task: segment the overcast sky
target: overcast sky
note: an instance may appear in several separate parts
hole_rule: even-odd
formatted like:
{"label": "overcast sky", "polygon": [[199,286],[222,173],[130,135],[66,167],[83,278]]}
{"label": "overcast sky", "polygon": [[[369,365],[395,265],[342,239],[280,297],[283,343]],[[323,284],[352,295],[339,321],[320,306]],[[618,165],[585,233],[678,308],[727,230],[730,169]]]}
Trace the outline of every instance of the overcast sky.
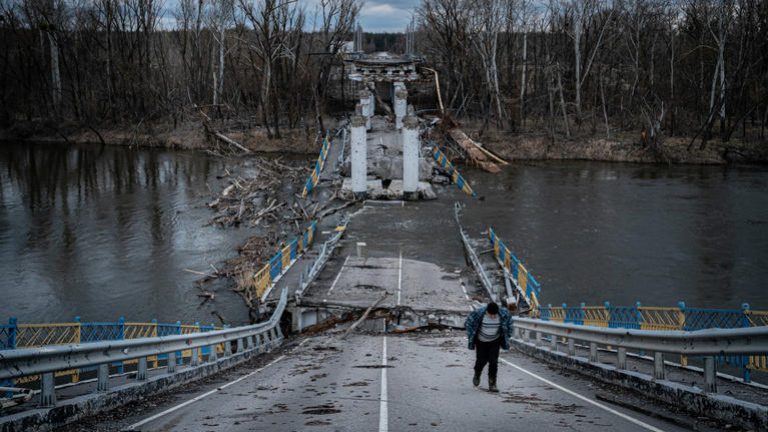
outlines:
{"label": "overcast sky", "polygon": [[404,32],[412,17],[415,7],[419,4],[420,0],[365,0],[363,8],[360,15],[360,22],[366,32]]}

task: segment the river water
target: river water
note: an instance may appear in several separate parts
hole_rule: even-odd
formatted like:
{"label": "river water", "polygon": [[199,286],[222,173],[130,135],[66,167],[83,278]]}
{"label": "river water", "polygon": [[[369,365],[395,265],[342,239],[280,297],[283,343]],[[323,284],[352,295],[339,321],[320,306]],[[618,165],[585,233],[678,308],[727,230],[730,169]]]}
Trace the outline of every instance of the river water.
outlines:
{"label": "river water", "polygon": [[476,231],[492,226],[541,283],[543,303],[576,305],[581,302],[596,305],[608,300],[613,304],[631,305],[638,301],[647,306],[675,306],[681,300],[690,306],[736,308],[746,301],[754,308],[768,308],[768,167],[677,166],[626,164],[576,161],[572,162],[523,163],[508,167],[500,176],[477,172],[467,172],[483,201],[466,209],[467,220]]}
{"label": "river water", "polygon": [[119,147],[6,144],[0,148],[0,320],[15,315],[20,322],[70,321],[77,315],[84,321],[115,321],[122,315],[130,322],[157,319],[161,322],[219,322],[210,313],[214,311],[235,322],[248,320],[242,301],[222,283],[205,287],[217,291],[217,301],[200,306],[199,290],[193,282],[200,277],[183,269],[208,272],[223,260],[236,254],[236,248],[249,233],[246,229],[223,229],[206,225],[213,214],[204,204],[222,187],[219,177],[227,166],[235,163],[200,153]]}
{"label": "river water", "polygon": [[[765,283],[768,279],[768,169],[761,167],[666,166],[578,162],[515,163],[496,176],[469,169],[465,173],[483,200],[470,199],[451,187],[440,191],[440,201],[415,205],[416,217],[445,225],[443,240],[428,236],[415,241],[435,242],[435,259],[442,255],[439,250],[454,246],[450,265],[461,265],[460,251],[453,228],[452,203],[455,198],[467,204],[462,222],[476,239],[490,224],[541,283],[543,303],[599,303],[628,304],[639,301],[646,305],[673,306],[681,299],[691,306],[736,307],[747,301],[755,308],[768,308]],[[0,149],[0,317],[17,316],[20,322],[70,321],[76,314],[88,321],[117,319],[213,322],[213,310],[235,323],[248,320],[242,302],[222,281],[207,288],[217,290],[217,301],[200,305],[194,281],[200,277],[184,269],[203,271],[236,254],[236,247],[252,232],[245,228],[223,229],[206,225],[213,213],[204,206],[223,185],[219,175],[243,162],[214,158],[200,153],[118,147],[4,144]],[[406,243],[403,254],[411,253]]]}

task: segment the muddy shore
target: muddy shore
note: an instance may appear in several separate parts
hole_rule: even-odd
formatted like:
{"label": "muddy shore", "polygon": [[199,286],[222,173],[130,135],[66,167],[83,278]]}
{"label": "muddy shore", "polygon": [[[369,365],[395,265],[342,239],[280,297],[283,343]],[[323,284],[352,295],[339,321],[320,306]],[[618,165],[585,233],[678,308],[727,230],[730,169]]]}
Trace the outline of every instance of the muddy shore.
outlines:
{"label": "muddy shore", "polygon": [[[553,139],[545,133],[531,133],[487,132],[481,136],[476,128],[466,127],[465,132],[474,139],[508,161],[545,160],[582,160],[639,163],[704,164],[726,164],[741,163],[768,164],[768,143],[758,142],[745,142],[735,139],[725,144],[716,139],[710,140],[704,149],[700,149],[700,141],[696,142],[689,152],[690,137],[667,137],[656,151],[640,143],[636,134],[620,133],[607,138],[603,136],[585,135],[567,139],[560,137]],[[199,123],[145,126],[140,130],[128,128],[105,128],[97,130],[70,125],[53,126],[32,122],[18,122],[9,128],[0,129],[0,141],[88,144],[127,145],[175,149],[226,150],[227,145],[209,135]],[[230,130],[222,127],[221,132],[244,147],[255,152],[272,152],[306,154],[316,154],[319,147],[313,129],[282,129],[280,138],[268,138],[265,130],[261,128]]]}

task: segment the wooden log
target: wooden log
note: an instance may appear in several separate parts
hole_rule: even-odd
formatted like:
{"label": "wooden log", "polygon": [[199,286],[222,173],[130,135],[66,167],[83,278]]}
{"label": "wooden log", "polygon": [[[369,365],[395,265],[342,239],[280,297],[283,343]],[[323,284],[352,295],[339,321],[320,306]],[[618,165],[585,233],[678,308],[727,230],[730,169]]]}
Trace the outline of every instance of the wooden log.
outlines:
{"label": "wooden log", "polygon": [[457,128],[449,129],[449,134],[453,140],[467,152],[468,159],[474,164],[488,172],[497,173],[501,171],[498,165],[493,161],[480,149],[478,145],[461,130]]}

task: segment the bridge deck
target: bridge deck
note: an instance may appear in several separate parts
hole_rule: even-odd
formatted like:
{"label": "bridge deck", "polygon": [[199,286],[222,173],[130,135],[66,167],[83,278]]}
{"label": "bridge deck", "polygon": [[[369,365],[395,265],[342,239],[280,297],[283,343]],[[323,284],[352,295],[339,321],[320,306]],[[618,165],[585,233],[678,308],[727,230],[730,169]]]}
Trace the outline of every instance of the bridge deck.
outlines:
{"label": "bridge deck", "polygon": [[[261,430],[408,431],[439,430],[444,431],[484,430],[557,431],[568,429],[580,431],[609,430],[633,431],[650,430],[678,431],[676,426],[620,408],[587,402],[573,393],[593,400],[595,388],[586,381],[553,372],[529,358],[511,352],[503,354],[499,369],[500,394],[488,393],[485,375],[480,388],[474,388],[471,383],[473,353],[465,348],[463,338],[456,333],[443,333],[436,336],[413,335],[394,337],[355,335],[343,341],[334,336],[319,336],[307,340],[261,371],[193,403],[177,408],[181,404],[205,393],[207,387],[156,405],[149,403],[141,414],[131,415],[117,423],[124,427],[158,415],[155,419],[137,426],[136,430],[149,431],[183,430],[234,431]],[[549,384],[533,376],[546,375]],[[387,366],[384,373],[381,366],[385,357]],[[223,383],[211,383],[208,387],[220,387]],[[530,374],[514,367],[504,361],[522,368]]]}

